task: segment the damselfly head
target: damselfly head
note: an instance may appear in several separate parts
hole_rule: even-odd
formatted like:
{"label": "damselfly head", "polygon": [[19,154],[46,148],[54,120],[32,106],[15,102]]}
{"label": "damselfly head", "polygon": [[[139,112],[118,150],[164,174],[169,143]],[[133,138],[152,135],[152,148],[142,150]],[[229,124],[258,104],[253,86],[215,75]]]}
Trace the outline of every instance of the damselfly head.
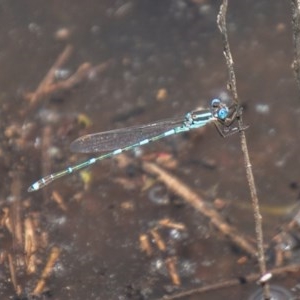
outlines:
{"label": "damselfly head", "polygon": [[211,101],[211,110],[214,117],[220,120],[224,120],[228,117],[229,113],[229,110],[226,104],[224,103],[219,99],[216,98]]}

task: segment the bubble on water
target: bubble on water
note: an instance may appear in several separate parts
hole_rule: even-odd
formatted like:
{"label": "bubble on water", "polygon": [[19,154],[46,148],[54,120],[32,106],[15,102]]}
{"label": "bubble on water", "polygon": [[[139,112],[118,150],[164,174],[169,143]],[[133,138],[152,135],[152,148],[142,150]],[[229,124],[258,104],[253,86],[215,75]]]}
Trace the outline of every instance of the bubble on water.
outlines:
{"label": "bubble on water", "polygon": [[166,187],[162,185],[156,185],[152,187],[151,187],[148,192],[148,198],[154,203],[160,205],[165,205],[169,204],[170,200]]}
{"label": "bubble on water", "polygon": [[259,103],[261,104],[257,104],[255,107],[255,109],[257,113],[266,115],[267,114],[270,112],[270,106],[267,104]]}
{"label": "bubble on water", "polygon": [[187,232],[185,231],[179,230],[175,228],[173,229],[171,229],[169,234],[171,239],[178,241],[180,241],[187,238],[188,236]]}

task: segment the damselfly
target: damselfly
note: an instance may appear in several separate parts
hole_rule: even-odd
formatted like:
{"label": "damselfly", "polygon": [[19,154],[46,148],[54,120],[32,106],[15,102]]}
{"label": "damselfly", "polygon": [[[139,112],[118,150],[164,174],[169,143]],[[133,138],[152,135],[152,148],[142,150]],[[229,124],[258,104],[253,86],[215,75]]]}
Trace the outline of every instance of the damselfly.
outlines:
{"label": "damselfly", "polygon": [[218,99],[213,99],[209,109],[201,110],[196,110],[186,114],[184,117],[178,117],[159,121],[149,124],[136,126],[87,135],[81,137],[72,142],[70,147],[73,152],[85,153],[108,152],[104,154],[90,159],[86,161],[73,166],[69,166],[64,170],[44,177],[31,185],[27,190],[30,192],[39,190],[53,181],[59,178],[89,166],[103,159],[112,157],[121,153],[157,140],[179,133],[188,131],[192,129],[199,128],[209,123],[213,122],[222,136],[231,134],[237,131],[237,128],[231,128],[231,125],[239,114],[240,108],[235,104],[229,107]]}

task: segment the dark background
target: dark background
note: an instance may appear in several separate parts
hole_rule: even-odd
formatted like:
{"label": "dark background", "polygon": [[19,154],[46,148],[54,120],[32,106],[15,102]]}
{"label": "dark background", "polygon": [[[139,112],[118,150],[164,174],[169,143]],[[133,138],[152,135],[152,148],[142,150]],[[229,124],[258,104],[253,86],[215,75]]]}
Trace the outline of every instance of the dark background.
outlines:
{"label": "dark background", "polygon": [[[139,171],[120,168],[114,160],[103,161],[90,168],[93,180],[89,187],[85,187],[77,173],[54,183],[44,190],[28,195],[27,188],[31,183],[50,172],[57,171],[89,157],[70,153],[68,145],[82,133],[96,132],[150,122],[186,113],[199,106],[208,107],[212,98],[231,99],[226,90],[227,74],[221,39],[216,23],[220,1],[145,1],[0,1],[0,135],[1,141],[0,172],[1,178],[0,205],[8,208],[15,194],[13,183],[18,179],[21,201],[28,204],[23,216],[37,212],[42,230],[48,233],[48,246],[40,251],[45,260],[53,244],[62,249],[62,253],[47,284],[53,299],[158,299],[169,291],[176,291],[165,269],[159,266],[164,257],[158,251],[150,258],[139,249],[139,235],[148,231],[156,220],[166,218],[184,224],[187,229],[178,240],[172,240],[171,230],[163,230],[162,234],[168,242],[169,252],[177,255],[183,290],[236,277],[249,272],[257,272],[257,266],[237,266],[236,261],[242,254],[234,252],[228,242],[211,228],[205,218],[174,195],[168,195],[168,204],[155,203],[139,184],[144,175]],[[228,30],[236,71],[239,96],[244,107],[244,120],[250,126],[246,133],[262,210],[266,243],[273,237],[299,199],[299,95],[291,67],[293,52],[291,25],[291,10],[288,1],[229,1]],[[254,235],[253,218],[238,134],[222,140],[212,125],[203,132],[173,137],[141,148],[143,156],[162,152],[171,153],[178,165],[171,172],[198,192],[206,195],[208,201],[218,198],[225,199],[228,203],[223,215],[244,234]],[[95,65],[112,59],[114,63],[107,71],[84,82],[68,92],[41,100],[34,109],[29,109],[23,94],[34,91],[67,43],[72,44],[75,49],[65,68],[73,73],[82,62],[89,62]],[[201,299],[245,299],[256,286],[248,286],[202,295]],[[32,292],[44,264],[43,260],[36,275],[27,276],[21,273],[17,276],[26,296]],[[7,299],[14,294],[7,266],[4,262],[1,274],[1,299]],[[84,113],[94,124],[86,130],[74,126],[75,116]],[[67,211],[61,211],[51,199],[51,193],[54,189],[61,194],[67,206]],[[60,28],[67,28],[71,34],[67,41],[58,41],[54,35]],[[50,149],[46,151],[41,145],[45,135],[45,128],[49,129]],[[156,96],[160,89],[167,90],[167,96],[160,102]],[[296,283],[291,279],[285,285],[291,289]],[[7,132],[14,127],[18,133],[11,135]],[[56,121],[48,121],[52,113]],[[174,205],[173,198],[181,203]],[[195,296],[186,299],[200,299]]]}

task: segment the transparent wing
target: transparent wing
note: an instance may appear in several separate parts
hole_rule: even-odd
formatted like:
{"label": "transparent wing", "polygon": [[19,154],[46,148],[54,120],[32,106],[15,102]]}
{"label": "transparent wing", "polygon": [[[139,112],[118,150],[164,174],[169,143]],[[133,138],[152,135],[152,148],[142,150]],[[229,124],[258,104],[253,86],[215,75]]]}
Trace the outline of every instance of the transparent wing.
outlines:
{"label": "transparent wing", "polygon": [[184,117],[176,117],[174,118],[167,119],[144,125],[140,125],[119,129],[103,132],[98,133],[90,134],[80,137],[71,143],[70,148],[72,152],[87,153],[106,152],[115,150],[121,148],[136,144],[143,140],[153,138],[167,131],[180,126],[184,124]]}

